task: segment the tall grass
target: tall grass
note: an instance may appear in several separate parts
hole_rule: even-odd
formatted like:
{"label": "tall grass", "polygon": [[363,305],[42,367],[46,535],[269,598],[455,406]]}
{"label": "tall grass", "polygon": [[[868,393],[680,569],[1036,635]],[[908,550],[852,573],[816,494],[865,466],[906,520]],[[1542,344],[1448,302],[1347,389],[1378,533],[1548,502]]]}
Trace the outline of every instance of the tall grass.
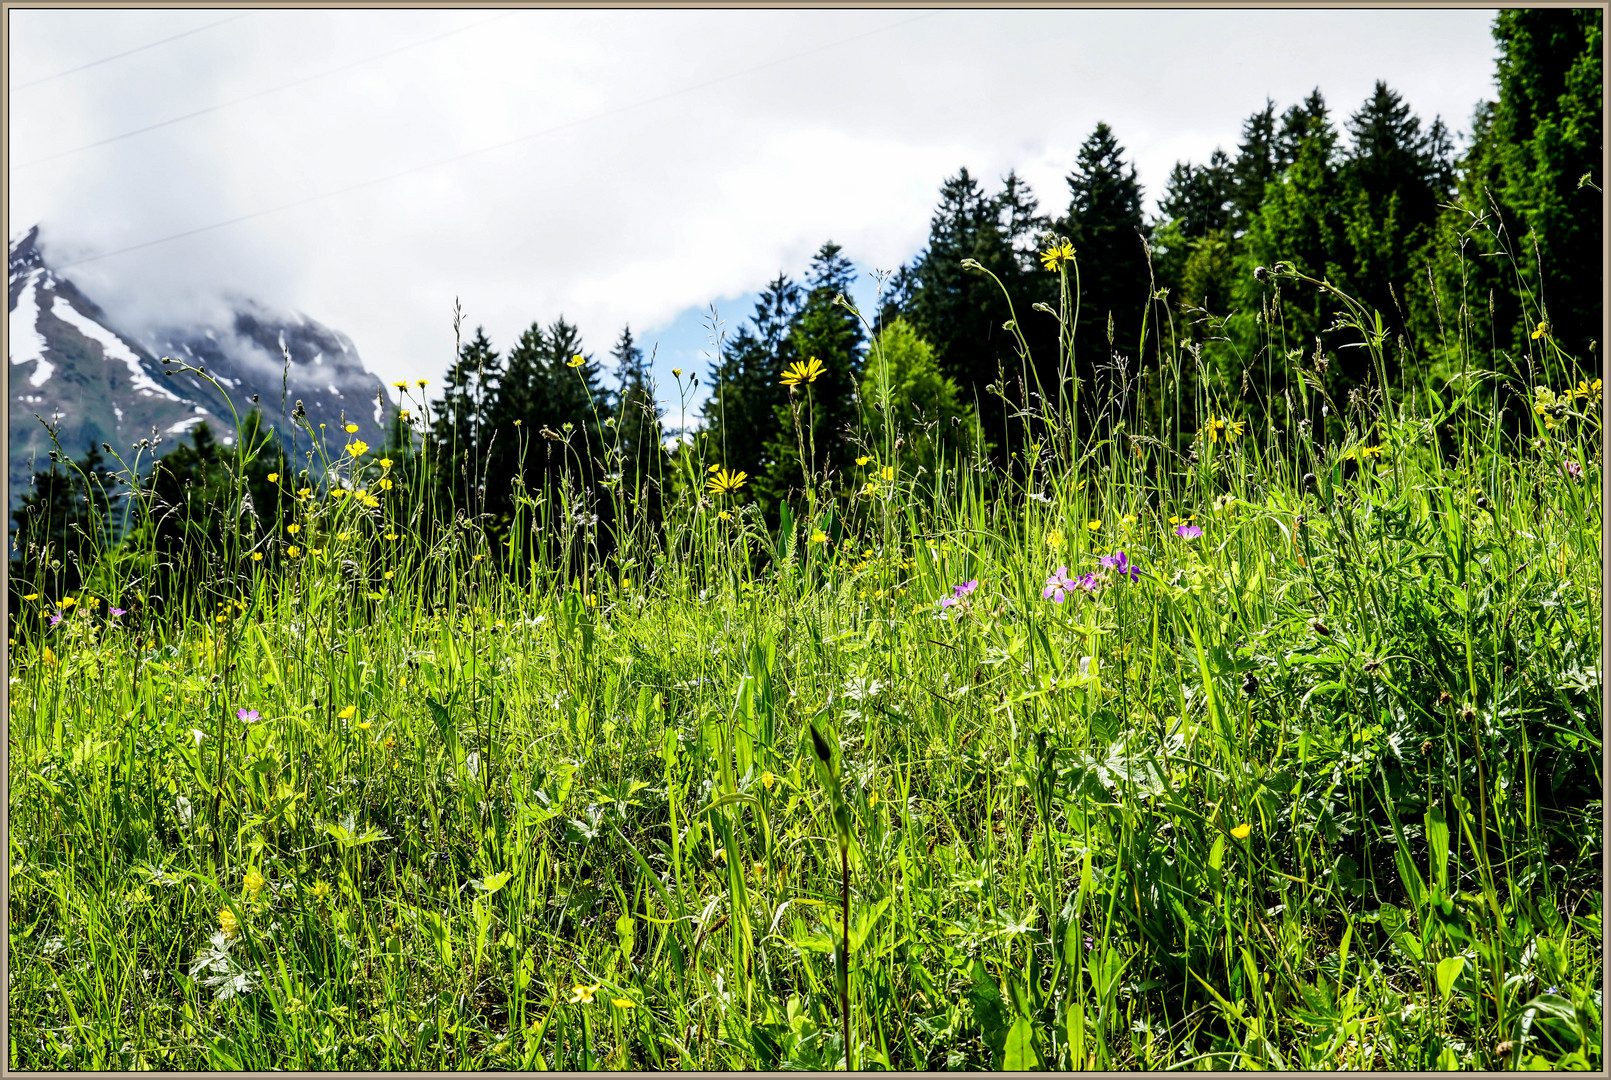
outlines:
{"label": "tall grass", "polygon": [[[1314,368],[1286,371],[1288,424],[1245,430],[1238,388],[1222,397],[1185,349],[1147,358],[1148,380],[1103,402],[1067,383],[1031,395],[1012,473],[994,472],[976,455],[916,471],[907,455],[926,432],[897,416],[849,476],[807,475],[810,494],[774,531],[739,491],[708,492],[706,446],[696,440],[673,456],[662,523],[638,513],[646,493],[605,486],[614,533],[601,544],[595,496],[571,485],[520,493],[512,532],[496,541],[472,513],[436,533],[429,459],[328,450],[328,470],[266,532],[218,535],[209,581],[143,619],[133,602],[159,567],[110,552],[75,606],[12,582],[21,611],[11,654],[11,1066],[15,1068],[1378,1068],[1600,1067],[1600,409],[1562,380],[1512,440],[1477,363],[1454,379],[1330,401]],[[1379,359],[1385,344],[1368,312],[1332,292],[1355,341]],[[1204,429],[1172,427],[1183,386]],[[1077,289],[1065,284],[1060,313],[1071,343]],[[1278,267],[1284,289],[1329,289]],[[1342,441],[1324,441],[1328,416],[1343,417]]]}

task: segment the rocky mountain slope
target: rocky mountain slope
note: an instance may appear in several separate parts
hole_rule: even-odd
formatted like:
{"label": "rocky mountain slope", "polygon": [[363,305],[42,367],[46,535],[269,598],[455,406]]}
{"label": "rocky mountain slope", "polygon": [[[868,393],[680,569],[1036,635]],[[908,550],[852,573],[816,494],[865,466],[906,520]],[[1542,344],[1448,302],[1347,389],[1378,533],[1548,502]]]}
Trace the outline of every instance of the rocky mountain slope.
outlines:
{"label": "rocky mountain slope", "polygon": [[[231,301],[232,317],[223,326],[171,325],[139,337],[115,325],[97,304],[49,266],[36,227],[9,245],[9,475],[13,508],[36,468],[44,468],[51,443],[45,424],[51,424],[64,452],[81,458],[91,446],[105,441],[129,461],[132,444],[151,438],[159,455],[204,421],[227,444],[234,438],[230,401],[244,418],[256,394],[265,420],[290,438],[294,405],[301,399],[315,434],[323,423],[329,446],[346,441],[345,424],[358,424],[358,438],[379,447],[395,412],[379,378],[366,370],[350,338],[305,316],[279,314],[245,298]],[[193,373],[165,374],[161,356],[204,368],[222,386],[224,393]],[[296,435],[302,449],[309,445],[306,431]]]}

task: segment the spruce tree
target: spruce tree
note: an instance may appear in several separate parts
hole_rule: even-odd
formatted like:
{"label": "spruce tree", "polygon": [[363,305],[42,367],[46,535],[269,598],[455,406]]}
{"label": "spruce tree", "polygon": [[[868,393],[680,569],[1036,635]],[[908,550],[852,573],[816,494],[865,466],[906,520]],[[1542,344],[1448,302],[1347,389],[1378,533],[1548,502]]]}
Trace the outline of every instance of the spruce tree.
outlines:
{"label": "spruce tree", "polygon": [[615,420],[615,439],[609,451],[612,479],[625,504],[652,521],[659,521],[661,502],[659,485],[664,474],[664,449],[662,443],[661,410],[657,404],[647,362],[628,325],[624,327],[610,355],[616,364],[617,387],[613,409]]}

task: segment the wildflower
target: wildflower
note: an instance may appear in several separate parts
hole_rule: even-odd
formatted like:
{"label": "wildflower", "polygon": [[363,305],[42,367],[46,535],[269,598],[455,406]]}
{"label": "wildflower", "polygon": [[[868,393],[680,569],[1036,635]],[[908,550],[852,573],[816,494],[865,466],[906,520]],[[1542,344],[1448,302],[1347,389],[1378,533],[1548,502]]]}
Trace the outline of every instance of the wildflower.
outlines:
{"label": "wildflower", "polygon": [[395,749],[396,745],[396,739],[388,737],[383,743],[383,747],[388,751]]}
{"label": "wildflower", "polygon": [[427,384],[427,379],[416,379],[416,385],[421,388],[425,387]]}
{"label": "wildflower", "polygon": [[1049,243],[1047,249],[1039,253],[1044,269],[1055,272],[1061,269],[1065,264],[1073,261],[1075,254],[1075,250],[1070,241],[1065,238]]}
{"label": "wildflower", "polygon": [[795,362],[785,369],[780,384],[793,388],[803,383],[808,384],[812,383],[822,374],[825,369],[819,358],[814,356],[805,362]]}
{"label": "wildflower", "polygon": [[1247,839],[1251,832],[1251,825],[1247,823],[1243,823],[1231,829],[1231,834],[1235,839],[1240,840]]}
{"label": "wildflower", "polygon": [[237,718],[244,723],[249,723],[260,719],[260,714],[257,710],[244,707],[239,707],[237,711]]}
{"label": "wildflower", "polygon": [[310,897],[316,902],[320,902],[328,898],[331,893],[331,887],[326,881],[317,881],[309,888]]}
{"label": "wildflower", "polygon": [[636,1003],[628,999],[620,998],[611,998],[611,1003],[615,1006],[624,1010],[635,1007]]}
{"label": "wildflower", "polygon": [[268,482],[275,483],[279,480],[279,473],[268,473],[267,478]]}
{"label": "wildflower", "polygon": [[369,730],[373,725],[373,721],[368,719],[358,722],[357,727],[361,730]]}
{"label": "wildflower", "polygon": [[368,450],[368,444],[360,440],[355,440],[349,444],[345,448],[352,458],[358,458]]}
{"label": "wildflower", "polygon": [[49,617],[49,624],[53,627],[59,625],[63,620],[63,616],[62,612],[58,611]]}
{"label": "wildflower", "polygon": [[855,459],[855,464],[859,467],[863,467],[870,463],[873,459],[871,456],[863,456]]}
{"label": "wildflower", "polygon": [[301,550],[297,545],[292,545],[287,548],[287,555],[291,558],[296,558],[301,554]]}
{"label": "wildflower", "polygon": [[1245,421],[1218,418],[1210,413],[1196,437],[1205,438],[1212,444],[1217,443],[1222,435],[1227,443],[1234,443],[1236,439],[1242,435],[1245,429]]}
{"label": "wildflower", "polygon": [[1092,520],[1087,523],[1086,528],[1092,532],[1100,531],[1102,524],[1100,520]]}
{"label": "wildflower", "polygon": [[1047,579],[1043,591],[1043,599],[1048,599],[1059,604],[1063,603],[1067,593],[1078,587],[1078,582],[1074,579],[1067,577],[1067,566],[1061,566]]}
{"label": "wildflower", "polygon": [[47,645],[43,650],[42,659],[45,664],[49,666],[55,666],[57,663],[57,658],[52,649]]}
{"label": "wildflower", "polygon": [[301,526],[295,522],[286,526],[286,532],[289,534],[294,535],[300,531]]}
{"label": "wildflower", "polygon": [[1571,479],[1576,480],[1581,478],[1582,474],[1582,467],[1574,459],[1564,459],[1563,468],[1565,472]]}
{"label": "wildflower", "polygon": [[678,368],[673,368],[672,372],[674,376],[679,378],[682,373],[682,369]]}
{"label": "wildflower", "polygon": [[1531,340],[1536,340],[1547,337],[1548,330],[1546,321],[1541,321],[1537,323],[1535,330],[1530,334]]}
{"label": "wildflower", "polygon": [[717,516],[719,521],[728,521],[732,519],[732,514],[728,511],[724,510],[719,512]]}
{"label": "wildflower", "polygon": [[253,869],[246,874],[243,883],[243,888],[247,896],[256,897],[262,892],[265,886],[265,879],[259,871]]}
{"label": "wildflower", "polygon": [[1585,399],[1600,396],[1603,382],[1599,379],[1594,379],[1592,383],[1580,380],[1577,386],[1570,392],[1576,397]]}
{"label": "wildflower", "polygon": [[254,562],[258,562],[262,561],[264,557],[261,552],[254,552],[251,557]]}
{"label": "wildflower", "polygon": [[378,463],[384,469],[390,469],[393,465],[393,461],[389,458],[381,458]]}
{"label": "wildflower", "polygon": [[1186,525],[1184,524],[1179,526],[1174,530],[1176,535],[1188,540],[1195,539],[1202,536],[1203,532],[1202,528],[1194,525]]}
{"label": "wildflower", "polygon": [[406,390],[408,383],[405,381],[398,381],[391,384],[396,388],[400,390]]}
{"label": "wildflower", "polygon": [[1062,546],[1064,540],[1063,536],[1059,530],[1054,529],[1047,532],[1045,536],[1045,541],[1047,548],[1056,549]]}
{"label": "wildflower", "polygon": [[350,423],[345,426],[345,431],[350,434],[358,432],[358,425]]}
{"label": "wildflower", "polygon": [[61,602],[61,606],[64,610],[69,609],[77,604],[79,602],[73,596],[66,596]]}
{"label": "wildflower", "polygon": [[735,492],[747,482],[747,473],[742,471],[732,472],[723,467],[718,467],[707,480],[707,490],[713,493],[726,493]]}
{"label": "wildflower", "polygon": [[594,996],[600,988],[600,983],[588,986],[579,985],[573,986],[568,1003],[575,1004],[591,1004]]}
{"label": "wildflower", "polygon": [[339,719],[346,720],[350,720],[356,713],[356,705],[349,705],[349,706],[337,713]]}
{"label": "wildflower", "polygon": [[311,488],[305,487],[297,492],[298,496],[305,499],[311,499],[313,493]]}
{"label": "wildflower", "polygon": [[814,531],[809,538],[811,543],[823,544],[828,542],[828,536],[819,529]]}
{"label": "wildflower", "polygon": [[1133,581],[1139,580],[1140,572],[1138,567],[1130,563],[1124,551],[1120,550],[1111,556],[1105,556],[1100,559],[1103,566],[1114,570],[1122,577],[1127,576]]}
{"label": "wildflower", "polygon": [[573,368],[580,368],[585,362],[584,357],[580,354],[575,354],[567,363],[566,367]]}
{"label": "wildflower", "polygon": [[394,541],[398,539],[398,535],[394,533],[385,534],[384,538],[390,541]]}
{"label": "wildflower", "polygon": [[232,911],[227,907],[222,907],[217,912],[220,928],[226,937],[234,937],[239,931],[239,923]]}
{"label": "wildflower", "polygon": [[109,616],[113,618],[117,618],[127,614],[127,610],[119,607],[112,607],[109,611]]}
{"label": "wildflower", "polygon": [[868,803],[870,807],[875,807],[878,803],[878,796],[876,791],[869,793]]}
{"label": "wildflower", "polygon": [[778,777],[768,769],[760,776],[760,781],[764,787],[770,790],[777,781]]}
{"label": "wildflower", "polygon": [[26,601],[35,601],[39,599],[39,594],[35,593],[24,595],[23,599]]}

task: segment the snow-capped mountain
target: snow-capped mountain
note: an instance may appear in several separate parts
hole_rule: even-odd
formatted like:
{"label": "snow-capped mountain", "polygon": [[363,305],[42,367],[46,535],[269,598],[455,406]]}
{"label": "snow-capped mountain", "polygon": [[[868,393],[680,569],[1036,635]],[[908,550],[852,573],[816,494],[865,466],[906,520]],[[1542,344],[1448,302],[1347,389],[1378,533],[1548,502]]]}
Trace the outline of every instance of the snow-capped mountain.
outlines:
{"label": "snow-capped mountain", "polygon": [[[45,467],[51,443],[41,419],[56,427],[63,451],[81,458],[91,446],[106,441],[128,461],[133,443],[152,438],[159,456],[204,421],[228,445],[234,438],[231,404],[244,419],[256,394],[265,420],[288,435],[296,402],[300,399],[315,433],[325,424],[327,444],[333,447],[349,439],[343,425],[358,424],[358,437],[378,447],[395,412],[380,380],[365,370],[351,339],[304,316],[274,313],[249,300],[234,300],[230,323],[220,326],[175,325],[139,337],[113,324],[104,311],[71,282],[51,269],[42,250],[37,226],[9,245],[9,473],[13,508],[35,469]],[[222,386],[225,394],[192,372],[165,373],[164,356],[204,370]],[[305,449],[309,440],[304,430],[297,441]]]}

